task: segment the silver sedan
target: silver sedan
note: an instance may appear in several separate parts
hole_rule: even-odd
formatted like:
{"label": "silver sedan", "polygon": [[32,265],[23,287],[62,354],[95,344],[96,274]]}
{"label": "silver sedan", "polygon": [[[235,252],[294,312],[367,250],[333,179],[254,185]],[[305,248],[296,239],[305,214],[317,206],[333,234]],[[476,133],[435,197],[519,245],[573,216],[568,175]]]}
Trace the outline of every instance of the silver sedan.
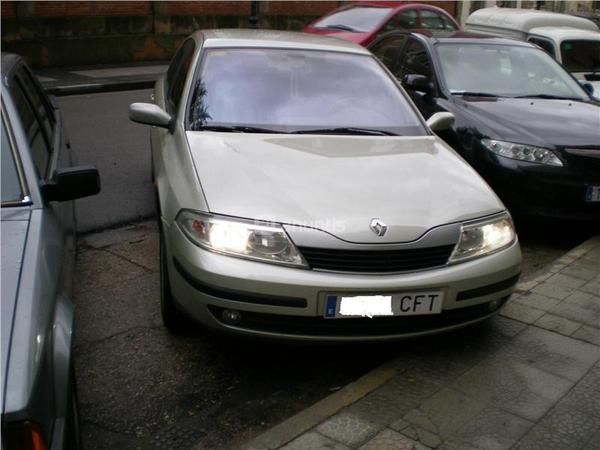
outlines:
{"label": "silver sedan", "polygon": [[474,170],[432,132],[450,126],[454,117],[447,113],[436,114],[426,123],[392,75],[364,48],[342,40],[291,32],[267,31],[218,30],[195,33],[184,42],[155,88],[155,104],[131,104],[130,119],[153,126],[151,130],[153,172],[159,205],[161,240],[161,304],[164,323],[173,330],[181,327],[182,313],[211,328],[246,335],[304,340],[385,340],[450,330],[492,317],[511,295],[520,273],[521,254],[512,221],[503,204]]}

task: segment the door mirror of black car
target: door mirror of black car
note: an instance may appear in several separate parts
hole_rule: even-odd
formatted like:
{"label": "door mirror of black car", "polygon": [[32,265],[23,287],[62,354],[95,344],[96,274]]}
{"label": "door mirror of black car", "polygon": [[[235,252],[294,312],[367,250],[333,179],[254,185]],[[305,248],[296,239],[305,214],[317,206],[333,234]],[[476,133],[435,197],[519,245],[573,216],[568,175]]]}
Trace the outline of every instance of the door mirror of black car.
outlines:
{"label": "door mirror of black car", "polygon": [[169,129],[171,127],[172,119],[168,113],[157,105],[149,103],[134,103],[129,106],[129,117],[132,121],[143,124],[148,125],[156,126]]}
{"label": "door mirror of black car", "polygon": [[427,121],[427,124],[432,131],[436,132],[448,130],[452,128],[454,124],[455,120],[455,116],[451,113],[447,112],[437,112],[430,117]]}
{"label": "door mirror of black car", "polygon": [[100,178],[97,169],[92,166],[79,166],[70,168],[62,169],[57,170],[50,181],[42,185],[42,195],[46,201],[66,201],[94,195],[100,192]]}
{"label": "door mirror of black car", "polygon": [[429,95],[433,95],[433,85],[426,76],[417,74],[408,74],[403,77],[402,84],[406,89],[415,91],[424,92]]}
{"label": "door mirror of black car", "polygon": [[584,90],[590,95],[594,95],[595,90],[593,85],[591,83],[587,82],[582,82],[580,83]]}

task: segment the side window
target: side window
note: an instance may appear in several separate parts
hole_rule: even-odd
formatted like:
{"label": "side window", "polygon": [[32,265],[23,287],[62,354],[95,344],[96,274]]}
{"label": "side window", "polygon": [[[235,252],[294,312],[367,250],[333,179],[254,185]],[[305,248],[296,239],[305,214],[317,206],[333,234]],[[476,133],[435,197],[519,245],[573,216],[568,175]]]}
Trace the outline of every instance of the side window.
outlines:
{"label": "side window", "polygon": [[167,74],[167,101],[169,112],[175,114],[180,103],[183,90],[185,83],[191,64],[195,48],[194,40],[188,39],[182,45],[175,55],[169,67]]}
{"label": "side window", "polygon": [[19,80],[23,85],[25,92],[38,116],[39,119],[42,124],[45,131],[48,136],[52,136],[55,122],[53,107],[51,105],[46,95],[37,81],[28,69],[22,68],[24,69],[19,71]]}
{"label": "side window", "polygon": [[407,11],[403,11],[397,14],[388,21],[381,30],[379,36],[392,31],[399,30],[413,29],[417,28],[417,10],[409,10]]}
{"label": "side window", "polygon": [[15,79],[11,85],[10,89],[11,95],[17,109],[20,120],[23,127],[23,130],[30,147],[31,155],[39,177],[44,179],[47,171],[51,148],[49,138],[45,133],[43,128],[32,106],[25,93],[21,84]]}
{"label": "side window", "polygon": [[448,17],[444,15],[440,15],[440,17],[442,20],[444,24],[445,28],[445,30],[452,31],[456,31],[459,29],[458,28],[455,23],[451,21]]}
{"label": "side window", "polygon": [[373,47],[371,49],[372,53],[393,73],[396,78],[399,78],[401,57],[402,49],[406,40],[405,36],[400,36],[383,40]]}
{"label": "side window", "polygon": [[421,28],[429,30],[446,30],[446,24],[443,20],[441,15],[435,12],[426,10],[420,10],[421,22]]}
{"label": "side window", "polygon": [[418,15],[416,10],[409,10],[401,12],[395,16],[399,28],[404,29],[414,29],[418,28],[418,22],[417,17]]}
{"label": "side window", "polygon": [[553,57],[555,57],[555,54],[554,47],[553,43],[544,39],[537,38],[533,37],[529,37],[528,41],[540,47],[549,54]]}
{"label": "side window", "polygon": [[432,78],[432,68],[427,51],[423,44],[414,39],[408,39],[405,49],[401,58],[401,67],[399,71],[400,79],[408,74],[418,74],[426,76],[431,82]]}

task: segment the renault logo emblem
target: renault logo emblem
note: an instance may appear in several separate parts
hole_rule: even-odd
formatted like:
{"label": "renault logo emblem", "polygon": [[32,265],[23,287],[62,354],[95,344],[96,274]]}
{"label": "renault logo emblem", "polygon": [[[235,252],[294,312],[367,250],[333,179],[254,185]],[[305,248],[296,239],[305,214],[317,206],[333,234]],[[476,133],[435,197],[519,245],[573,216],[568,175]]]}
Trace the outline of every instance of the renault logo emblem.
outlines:
{"label": "renault logo emblem", "polygon": [[381,237],[385,235],[387,231],[388,227],[387,226],[382,220],[378,218],[373,218],[375,219],[372,219],[370,224],[370,228],[376,235]]}

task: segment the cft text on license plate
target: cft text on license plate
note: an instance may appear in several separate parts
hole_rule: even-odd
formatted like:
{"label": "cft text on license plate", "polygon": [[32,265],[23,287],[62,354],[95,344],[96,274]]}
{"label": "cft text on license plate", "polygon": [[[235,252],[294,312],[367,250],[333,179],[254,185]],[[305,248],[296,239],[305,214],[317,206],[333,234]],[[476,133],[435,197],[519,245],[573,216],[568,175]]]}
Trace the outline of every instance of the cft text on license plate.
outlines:
{"label": "cft text on license plate", "polygon": [[327,294],[324,314],[324,318],[346,318],[392,316],[424,315],[441,313],[443,302],[443,291],[434,291],[422,292],[410,292],[388,295],[356,295],[352,296]]}

